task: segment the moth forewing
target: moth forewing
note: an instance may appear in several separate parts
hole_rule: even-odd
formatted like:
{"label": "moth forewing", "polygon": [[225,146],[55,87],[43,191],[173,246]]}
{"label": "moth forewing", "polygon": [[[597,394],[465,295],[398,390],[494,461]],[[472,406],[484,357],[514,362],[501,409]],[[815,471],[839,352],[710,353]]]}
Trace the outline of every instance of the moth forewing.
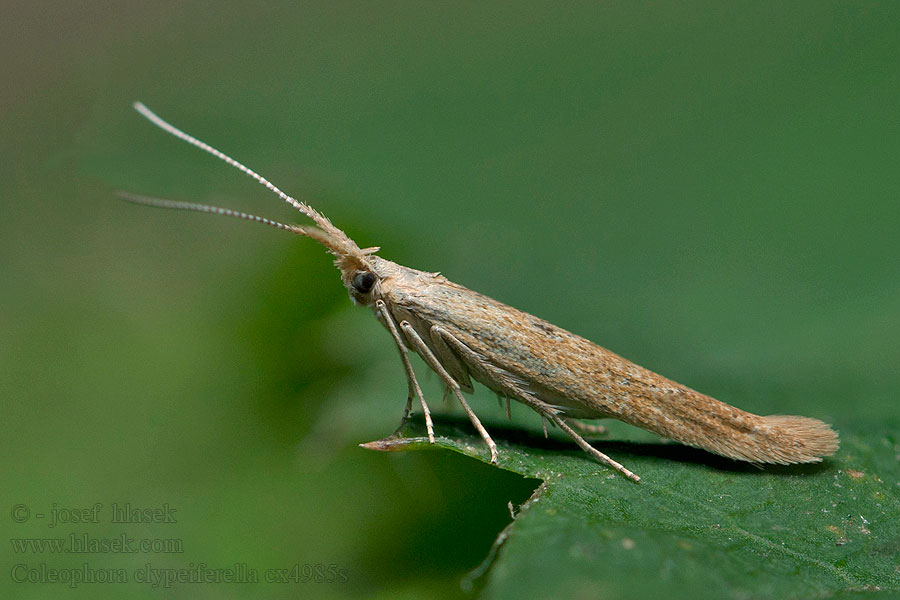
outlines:
{"label": "moth forewing", "polygon": [[[434,354],[449,356],[448,364],[464,366],[469,376],[496,392],[524,403],[551,420],[614,418],[657,433],[662,436],[739,460],[763,463],[815,462],[837,450],[837,436],[824,422],[803,417],[760,416],[737,409],[637,365],[577,335],[438,276],[411,270],[400,285],[388,287],[386,298],[398,317],[416,323],[417,331],[430,333]],[[587,443],[570,428],[562,427],[582,448]]]}

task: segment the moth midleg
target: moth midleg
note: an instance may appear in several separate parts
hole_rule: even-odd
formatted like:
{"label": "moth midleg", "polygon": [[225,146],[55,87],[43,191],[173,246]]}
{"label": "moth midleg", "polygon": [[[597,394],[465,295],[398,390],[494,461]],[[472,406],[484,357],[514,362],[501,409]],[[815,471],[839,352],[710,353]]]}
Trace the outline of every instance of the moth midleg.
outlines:
{"label": "moth midleg", "polygon": [[547,414],[558,411],[549,405],[541,401],[515,381],[512,375],[490,364],[479,354],[440,326],[433,326],[431,330],[441,337],[464,361],[470,369],[480,371],[483,376],[493,381],[496,387],[503,390],[507,403],[507,415],[509,419],[509,411],[508,407],[510,396],[525,404],[540,414]]}
{"label": "moth midleg", "polygon": [[452,349],[440,333],[440,326],[434,325],[429,328],[426,342],[434,355],[444,368],[454,379],[459,385],[462,390],[470,393],[474,391],[466,363]]}
{"label": "moth midleg", "polygon": [[411,364],[408,353],[392,316],[388,310],[384,301],[380,299],[375,303],[382,318],[393,338],[399,350],[406,371],[409,390],[405,411],[397,430],[398,432],[406,422],[411,408],[412,397],[414,393],[420,401],[424,414],[429,442],[435,443],[432,417],[427,405]]}
{"label": "moth midleg", "polygon": [[401,321],[400,327],[425,361],[444,381],[448,387],[452,390],[472,423],[490,449],[492,463],[496,464],[498,460],[498,453],[496,445],[488,433],[461,394],[459,385],[441,364],[421,337],[409,322]]}
{"label": "moth midleg", "polygon": [[[528,393],[513,381],[496,381],[497,386],[502,386],[514,393],[515,397],[532,408],[542,416],[542,421],[546,437],[546,426],[544,422],[544,417],[548,418],[568,435],[586,452],[600,462],[617,470],[636,482],[640,481],[639,477],[619,463],[594,448],[567,424],[565,417],[559,414],[557,410]],[[476,367],[483,373],[489,376],[495,377],[499,376],[489,363],[486,363],[480,355],[447,331],[436,326],[432,329],[443,337],[445,341],[459,353],[470,367]]]}

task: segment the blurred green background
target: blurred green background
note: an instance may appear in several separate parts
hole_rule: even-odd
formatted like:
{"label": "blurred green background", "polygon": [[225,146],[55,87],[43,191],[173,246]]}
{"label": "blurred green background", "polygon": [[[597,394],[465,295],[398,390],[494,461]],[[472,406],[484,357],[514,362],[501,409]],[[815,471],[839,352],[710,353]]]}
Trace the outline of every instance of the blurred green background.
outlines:
{"label": "blurred green background", "polygon": [[[140,209],[116,200],[115,189],[220,204],[286,221],[298,216],[241,174],[150,126],[129,107],[138,98],[169,120],[263,173],[283,189],[314,204],[364,246],[381,245],[384,258],[432,271],[565,327],[656,371],[757,413],[789,412],[824,418],[843,431],[898,430],[900,379],[900,42],[897,3],[461,3],[36,3],[6,5],[1,29],[0,158],[3,213],[0,223],[0,362],[3,555],[0,596],[28,598],[128,598],[457,597],[460,578],[480,562],[509,517],[506,504],[525,500],[537,483],[443,451],[378,455],[356,445],[391,433],[403,408],[407,386],[392,341],[368,311],[352,307],[328,256],[312,242],[260,227],[198,215]],[[347,573],[345,584],[182,585],[166,590],[135,583],[105,587],[14,583],[11,565],[111,568],[182,568],[202,562],[219,569],[242,563],[260,570],[332,564]],[[183,554],[16,554],[7,539],[82,533],[180,539]],[[106,519],[112,503],[177,508],[177,523],[121,526]],[[104,523],[53,528],[33,514],[103,504]],[[502,418],[491,394],[480,388],[471,403],[489,424]],[[425,392],[442,412],[437,378],[425,376]],[[11,511],[17,503],[30,507],[32,519],[16,523]],[[635,434],[616,427],[614,440]]]}

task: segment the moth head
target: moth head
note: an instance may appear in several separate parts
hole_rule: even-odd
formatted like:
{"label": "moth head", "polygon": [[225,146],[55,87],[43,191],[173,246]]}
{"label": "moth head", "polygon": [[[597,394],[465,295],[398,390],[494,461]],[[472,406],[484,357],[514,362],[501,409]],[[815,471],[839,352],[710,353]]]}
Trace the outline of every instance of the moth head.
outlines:
{"label": "moth head", "polygon": [[378,278],[372,270],[362,269],[354,272],[351,277],[348,287],[348,291],[352,300],[356,303],[367,305],[372,304],[375,299],[375,289],[378,282]]}
{"label": "moth head", "polygon": [[354,302],[366,305],[374,303],[378,291],[380,279],[376,273],[373,254],[380,249],[376,247],[362,249],[341,230],[333,225],[330,220],[307,204],[287,195],[262,176],[230,157],[172,125],[158,116],[141,103],[137,101],[133,106],[139,113],[164,131],[220,159],[254,179],[311,220],[313,224],[290,225],[262,217],[226,208],[196,203],[174,201],[120,192],[120,197],[134,203],[164,208],[196,211],[233,217],[257,222],[311,238],[323,245],[335,258],[335,264],[341,272],[342,278]]}
{"label": "moth head", "polygon": [[375,264],[377,257],[370,256],[380,249],[376,247],[359,250],[360,255],[343,262],[339,256],[334,262],[341,271],[343,280],[351,299],[354,303],[366,306],[372,305],[379,296],[381,279],[376,271]]}
{"label": "moth head", "polygon": [[362,249],[341,230],[333,225],[328,219],[310,208],[311,213],[315,214],[316,226],[294,226],[293,231],[319,241],[335,258],[334,263],[340,271],[343,282],[352,300],[356,303],[368,306],[375,302],[380,279],[376,273],[374,254],[381,248],[373,247]]}

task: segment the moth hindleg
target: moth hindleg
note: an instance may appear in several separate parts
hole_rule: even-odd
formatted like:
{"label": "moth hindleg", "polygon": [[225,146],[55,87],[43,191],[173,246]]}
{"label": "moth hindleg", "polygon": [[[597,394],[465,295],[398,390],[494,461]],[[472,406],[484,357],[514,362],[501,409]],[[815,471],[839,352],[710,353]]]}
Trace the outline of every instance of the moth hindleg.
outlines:
{"label": "moth hindleg", "polygon": [[598,435],[607,433],[607,429],[605,426],[588,423],[578,419],[571,418],[567,418],[566,422],[575,429],[585,434]]}
{"label": "moth hindleg", "polygon": [[[542,416],[542,423],[545,416],[558,426],[586,452],[598,461],[611,467],[636,482],[640,481],[639,477],[619,463],[594,448],[567,424],[568,420],[555,409],[539,399],[518,384],[515,377],[510,373],[500,370],[488,363],[478,354],[450,333],[439,327],[432,327],[442,338],[463,357],[470,367],[477,367],[479,371],[495,380],[496,384],[505,388],[518,399],[531,407]],[[576,426],[589,426],[578,421]]]}
{"label": "moth hindleg", "polygon": [[600,462],[609,466],[636,482],[640,482],[640,477],[635,474],[619,463],[594,448],[567,424],[566,420],[562,417],[556,414],[549,414],[548,417],[582,448],[586,452]]}
{"label": "moth hindleg", "polygon": [[406,372],[408,384],[408,396],[404,414],[396,431],[399,432],[408,418],[411,408],[413,393],[417,396],[420,401],[424,414],[429,442],[433,444],[435,442],[433,424],[430,411],[427,405],[411,364],[408,353],[392,316],[388,310],[384,301],[380,299],[375,302],[381,316],[392,336],[400,352]]}
{"label": "moth hindleg", "polygon": [[446,370],[432,352],[425,342],[408,321],[401,321],[400,327],[421,356],[426,362],[442,379],[455,395],[474,426],[490,449],[492,463],[496,464],[498,460],[498,451],[495,443],[465,400],[460,390],[460,386]]}

